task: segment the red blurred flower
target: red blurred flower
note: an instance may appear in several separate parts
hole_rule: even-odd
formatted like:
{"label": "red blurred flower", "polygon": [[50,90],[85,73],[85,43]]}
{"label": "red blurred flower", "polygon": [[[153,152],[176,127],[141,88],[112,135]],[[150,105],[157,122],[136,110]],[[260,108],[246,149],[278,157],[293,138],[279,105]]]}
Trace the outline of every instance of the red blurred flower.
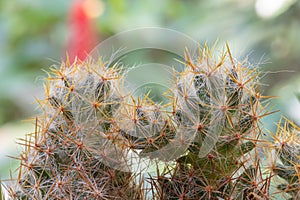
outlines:
{"label": "red blurred flower", "polygon": [[92,16],[89,9],[92,5],[91,3],[96,2],[95,0],[75,0],[73,4],[71,5],[69,15],[69,29],[68,40],[67,53],[69,56],[70,63],[74,63],[76,56],[78,61],[82,61],[86,58],[88,54],[96,45],[97,40],[97,36],[95,28],[95,23],[93,19],[96,16]]}

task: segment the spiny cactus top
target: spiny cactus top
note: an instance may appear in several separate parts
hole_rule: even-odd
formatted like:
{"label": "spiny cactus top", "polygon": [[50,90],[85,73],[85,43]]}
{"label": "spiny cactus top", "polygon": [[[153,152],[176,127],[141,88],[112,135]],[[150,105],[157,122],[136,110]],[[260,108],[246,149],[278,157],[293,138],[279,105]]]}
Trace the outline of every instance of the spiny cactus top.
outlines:
{"label": "spiny cactus top", "polygon": [[177,159],[177,164],[173,168],[172,172],[168,171],[166,176],[159,176],[160,189],[167,199],[195,199],[200,198],[207,199],[222,198],[226,199],[269,198],[265,188],[269,178],[264,178],[259,171],[260,167],[259,155],[255,147],[258,145],[261,132],[259,123],[261,118],[271,113],[262,106],[262,101],[265,97],[259,93],[259,74],[258,69],[252,66],[246,61],[241,62],[234,60],[227,45],[227,51],[221,55],[219,59],[215,59],[213,53],[207,48],[201,49],[198,56],[194,58],[186,52],[185,64],[186,68],[181,72],[177,76],[172,93],[173,113],[172,119],[176,125],[176,130],[183,130],[178,133],[188,144],[187,151]]}
{"label": "spiny cactus top", "polygon": [[259,75],[257,69],[253,67],[246,61],[239,63],[233,60],[230,53],[229,48],[227,53],[222,54],[218,60],[214,59],[209,49],[204,49],[197,58],[193,59],[187,54],[187,66],[183,72],[181,72],[174,88],[174,97],[176,101],[177,112],[180,112],[183,118],[181,124],[191,130],[191,135],[199,137],[206,137],[205,145],[199,141],[202,149],[200,154],[204,156],[211,150],[213,146],[220,136],[229,141],[237,136],[240,137],[244,134],[249,133],[249,128],[252,134],[256,134],[256,124],[259,119],[259,94],[257,91]]}
{"label": "spiny cactus top", "polygon": [[[52,68],[45,85],[46,97],[38,101],[43,112],[36,120],[36,132],[29,134],[24,142],[25,150],[21,157],[20,173],[15,186],[8,187],[11,197],[18,199],[160,199],[243,199],[268,198],[266,183],[270,180],[261,174],[259,156],[255,150],[259,141],[260,129],[259,123],[261,118],[271,113],[262,106],[262,101],[265,97],[259,93],[259,70],[245,61],[239,62],[232,57],[229,48],[217,58],[212,51],[205,46],[199,50],[199,55],[191,56],[187,50],[184,59],[180,61],[184,67],[183,71],[174,73],[174,81],[170,90],[165,94],[170,101],[165,104],[154,102],[148,95],[137,97],[132,94],[125,94],[123,78],[126,72],[119,64],[113,66],[100,60],[90,60],[70,65],[63,62],[59,68]],[[138,160],[131,160],[132,155],[142,159],[159,160],[165,162],[163,166],[157,166],[156,173],[140,179],[136,178],[143,175],[141,171],[132,170]]]}
{"label": "spiny cactus top", "polygon": [[275,148],[268,148],[268,153],[271,158],[271,164],[270,169],[277,175],[282,179],[274,181],[279,191],[279,193],[283,193],[282,197],[291,200],[300,198],[300,136],[299,127],[288,119],[283,119],[279,124],[276,134],[272,135],[273,142],[274,144],[269,146]]}

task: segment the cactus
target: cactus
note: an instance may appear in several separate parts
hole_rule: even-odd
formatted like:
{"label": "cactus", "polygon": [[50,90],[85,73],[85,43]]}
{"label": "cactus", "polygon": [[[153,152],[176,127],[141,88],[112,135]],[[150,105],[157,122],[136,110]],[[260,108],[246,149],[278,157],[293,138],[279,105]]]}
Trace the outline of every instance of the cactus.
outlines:
{"label": "cactus", "polygon": [[276,134],[273,135],[274,149],[270,148],[268,154],[274,154],[272,161],[271,170],[277,175],[284,180],[277,183],[277,189],[281,192],[285,193],[286,198],[293,199],[300,199],[300,136],[299,127],[288,119],[283,119],[278,128]]}
{"label": "cactus", "polygon": [[227,52],[223,53],[219,59],[214,59],[211,51],[206,46],[201,50],[197,58],[192,59],[187,51],[184,63],[186,66],[185,70],[178,75],[173,90],[173,120],[177,130],[183,130],[183,138],[187,140],[192,137],[185,154],[177,159],[175,166],[168,166],[164,173],[158,174],[158,178],[153,178],[153,182],[158,182],[156,189],[164,199],[268,199],[268,183],[271,177],[265,177],[261,173],[260,155],[256,152],[259,141],[260,127],[259,123],[261,118],[272,113],[266,110],[262,105],[263,96],[258,93],[259,77],[259,72],[246,61],[240,62],[234,60],[227,45]]}
{"label": "cactus", "polygon": [[[43,114],[36,119],[36,131],[23,140],[24,151],[20,157],[19,175],[14,185],[8,186],[8,191],[13,199],[211,199],[269,199],[268,186],[271,177],[262,175],[259,148],[261,128],[259,123],[261,118],[272,113],[266,109],[262,102],[268,98],[259,93],[260,72],[246,60],[240,62],[234,59],[227,44],[227,49],[218,59],[213,55],[213,51],[205,46],[199,50],[199,54],[193,58],[186,49],[184,60],[179,61],[185,66],[182,72],[174,72],[174,83],[166,95],[169,100],[166,104],[154,102],[149,96],[136,97],[131,94],[124,94],[123,78],[127,72],[118,64],[112,65],[100,60],[89,59],[84,62],[70,65],[69,62],[62,63],[59,68],[52,68],[45,85],[45,98],[38,101]],[[129,157],[134,154],[140,159],[148,159],[154,162],[164,162],[163,167],[157,165],[156,174],[144,176],[142,171],[133,170],[134,161]]]}
{"label": "cactus", "polygon": [[28,136],[24,142],[25,150],[21,157],[20,173],[18,177],[19,190],[10,188],[11,197],[18,199],[110,199],[141,199],[141,193],[131,180],[133,177],[130,173],[117,170],[103,164],[100,158],[94,155],[92,150],[89,150],[86,141],[95,136],[91,134],[104,135],[97,138],[98,143],[105,142],[104,137],[109,137],[109,129],[112,122],[112,114],[118,107],[120,103],[121,94],[117,87],[119,79],[118,74],[118,69],[114,68],[106,69],[105,64],[100,61],[93,63],[88,61],[84,63],[71,66],[64,62],[58,69],[52,68],[45,86],[46,99],[38,101],[43,112],[42,116],[36,119],[36,131]]}

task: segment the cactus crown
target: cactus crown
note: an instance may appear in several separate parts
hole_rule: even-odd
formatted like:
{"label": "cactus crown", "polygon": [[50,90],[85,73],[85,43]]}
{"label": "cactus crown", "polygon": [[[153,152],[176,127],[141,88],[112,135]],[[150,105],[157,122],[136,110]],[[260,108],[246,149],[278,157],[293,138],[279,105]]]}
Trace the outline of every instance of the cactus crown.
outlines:
{"label": "cactus crown", "polygon": [[[259,94],[260,74],[256,67],[250,65],[247,60],[240,62],[234,59],[227,44],[227,49],[217,59],[209,48],[205,46],[199,49],[198,55],[192,57],[187,50],[181,63],[185,66],[183,71],[174,73],[174,82],[170,90],[166,95],[170,102],[165,104],[154,102],[149,96],[135,97],[131,94],[124,94],[123,76],[126,72],[120,64],[112,67],[100,59],[96,61],[91,59],[81,63],[62,63],[58,69],[52,68],[45,84],[45,98],[38,101],[43,114],[36,119],[36,131],[28,136],[24,141],[25,150],[20,158],[21,162],[16,186],[9,186],[8,190],[12,198],[19,199],[217,199],[267,199],[270,176],[263,175],[261,171],[261,156],[258,152],[261,132],[260,121],[264,116],[271,114],[262,103],[268,98]],[[161,160],[154,173],[143,176],[142,170],[133,170],[133,166],[142,159],[154,161]],[[139,158],[133,160],[132,156]]]}
{"label": "cactus crown", "polygon": [[287,119],[282,119],[278,126],[276,134],[272,135],[272,139],[274,144],[268,150],[268,154],[272,155],[271,162],[272,160],[270,169],[274,172],[274,174],[279,176],[280,180],[276,181],[276,187],[279,192],[283,194],[283,198],[290,199],[298,199],[300,196],[300,136],[299,127],[291,121]]}

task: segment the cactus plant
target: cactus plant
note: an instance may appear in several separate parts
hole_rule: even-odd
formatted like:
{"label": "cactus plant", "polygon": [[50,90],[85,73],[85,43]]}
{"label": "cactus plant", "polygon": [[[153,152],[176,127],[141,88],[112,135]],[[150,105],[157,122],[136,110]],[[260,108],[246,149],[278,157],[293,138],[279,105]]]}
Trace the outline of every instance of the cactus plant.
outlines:
{"label": "cactus plant", "polygon": [[[217,58],[207,46],[200,48],[198,56],[193,56],[186,50],[184,59],[180,61],[184,67],[183,71],[174,73],[174,83],[166,95],[170,101],[166,104],[154,102],[149,96],[136,97],[131,94],[124,94],[124,85],[122,79],[127,72],[118,64],[112,65],[103,61],[89,59],[85,62],[70,64],[66,61],[58,68],[52,68],[45,85],[45,98],[38,101],[43,114],[36,119],[36,131],[23,140],[24,151],[20,158],[19,175],[15,185],[7,186],[11,197],[15,199],[157,199],[269,199],[268,192],[270,177],[262,175],[260,157],[258,150],[261,132],[260,119],[272,113],[261,103],[268,98],[259,94],[260,76],[259,70],[246,60],[241,62],[234,59],[227,44],[227,49]],[[140,158],[163,162],[163,167],[157,166],[156,173],[143,177],[140,171],[132,170],[134,163],[129,157],[133,154]]]}
{"label": "cactus plant", "polygon": [[262,100],[268,97],[264,97],[258,92],[259,78],[259,72],[246,61],[240,62],[234,60],[227,45],[227,52],[221,55],[219,60],[214,59],[212,52],[205,46],[201,51],[197,58],[192,59],[187,51],[184,63],[186,67],[184,71],[179,74],[173,90],[174,105],[173,118],[177,130],[185,130],[182,134],[186,140],[192,138],[184,155],[178,158],[171,171],[169,166],[164,175],[159,174],[157,178],[152,179],[158,183],[156,187],[163,199],[219,199],[264,199],[268,198],[268,183],[271,178],[262,176],[261,171],[260,154],[256,151],[259,141],[260,127],[259,123],[261,118],[271,113],[262,106]]}
{"label": "cactus plant", "polygon": [[300,199],[300,167],[299,169],[300,163],[300,136],[299,127],[291,121],[287,119],[283,119],[278,126],[277,132],[273,136],[274,145],[274,149],[269,148],[269,154],[274,154],[272,161],[271,170],[277,175],[284,180],[277,183],[277,189],[281,192],[286,193],[285,197],[289,199]]}
{"label": "cactus plant", "polygon": [[[105,69],[105,64],[100,61],[94,63],[88,62],[71,66],[64,62],[58,69],[52,68],[45,86],[46,96],[44,100],[39,100],[43,112],[42,116],[36,119],[36,130],[33,134],[29,134],[24,142],[25,150],[20,159],[20,173],[18,177],[19,191],[14,188],[9,189],[11,197],[19,199],[112,199],[110,198],[121,199],[125,198],[132,199],[139,199],[141,194],[131,182],[132,177],[130,173],[119,171],[104,165],[99,158],[95,157],[88,149],[85,140],[89,138],[89,134],[98,134],[107,133],[112,120],[112,114],[119,105],[119,98],[122,98],[116,86],[119,79],[116,68]],[[101,143],[101,136],[96,142]]]}

